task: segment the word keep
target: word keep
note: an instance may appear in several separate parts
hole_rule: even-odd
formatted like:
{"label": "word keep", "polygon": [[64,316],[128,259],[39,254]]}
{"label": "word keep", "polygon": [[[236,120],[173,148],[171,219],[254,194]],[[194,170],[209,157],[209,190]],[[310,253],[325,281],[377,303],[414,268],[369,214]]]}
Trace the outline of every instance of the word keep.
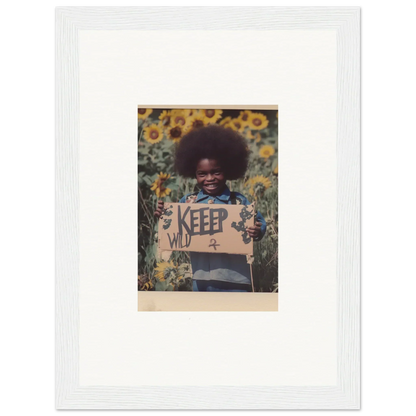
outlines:
{"label": "word keep", "polygon": [[178,207],[178,235],[188,234],[189,236],[202,235],[211,235],[223,232],[223,222],[228,216],[228,211],[223,208],[217,208],[207,207],[194,209],[190,206],[187,207],[183,213],[180,204]]}

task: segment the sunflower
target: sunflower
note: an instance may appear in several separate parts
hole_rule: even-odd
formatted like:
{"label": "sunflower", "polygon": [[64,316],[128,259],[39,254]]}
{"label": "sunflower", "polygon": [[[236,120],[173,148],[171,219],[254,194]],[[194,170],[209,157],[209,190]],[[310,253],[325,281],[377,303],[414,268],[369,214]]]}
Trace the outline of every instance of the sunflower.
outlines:
{"label": "sunflower", "polygon": [[249,117],[247,122],[248,126],[252,129],[259,130],[266,128],[268,126],[268,122],[267,118],[264,114],[260,113],[251,113]]}
{"label": "sunflower", "polygon": [[138,111],[138,119],[143,119],[143,120],[147,118],[153,111],[152,109],[147,109],[139,108]]}
{"label": "sunflower", "polygon": [[141,290],[146,291],[151,290],[153,287],[153,283],[150,281],[146,282],[142,287]]}
{"label": "sunflower", "polygon": [[157,262],[157,267],[155,269],[156,271],[155,276],[158,280],[162,281],[169,280],[173,280],[176,278],[181,281],[183,278],[178,269],[178,266],[176,265],[171,261],[167,262],[168,261],[162,261],[158,263]]}
{"label": "sunflower", "polygon": [[154,191],[158,198],[162,198],[170,194],[171,190],[172,189],[165,187],[165,182],[169,179],[171,175],[160,172],[157,179],[154,181],[150,189]]}
{"label": "sunflower", "polygon": [[185,114],[189,117],[190,117],[196,113],[197,112],[199,111],[195,109],[186,109],[188,110],[184,110]]}
{"label": "sunflower", "polygon": [[172,109],[171,112],[173,114],[182,114],[186,116],[187,117],[191,116],[196,112],[199,110],[191,109]]}
{"label": "sunflower", "polygon": [[243,110],[245,111],[241,111],[239,116],[238,119],[245,125],[247,125],[250,117],[253,114],[252,111],[248,110]]}
{"label": "sunflower", "polygon": [[246,187],[250,187],[249,192],[251,195],[257,198],[259,196],[263,196],[264,192],[271,186],[271,181],[267,178],[262,175],[258,175],[248,180],[245,185]]}
{"label": "sunflower", "polygon": [[255,139],[255,137],[252,133],[251,130],[247,130],[246,134],[246,138],[251,140],[254,139]]}
{"label": "sunflower", "polygon": [[229,116],[226,117],[219,122],[219,125],[226,127],[229,127],[229,124],[232,118]]}
{"label": "sunflower", "polygon": [[187,127],[187,132],[188,132],[196,128],[198,128],[206,126],[206,120],[204,116],[198,113],[196,113],[189,119]]}
{"label": "sunflower", "polygon": [[222,110],[214,109],[202,109],[199,113],[205,117],[206,124],[213,124],[217,122],[222,116],[221,115],[223,111]]}
{"label": "sunflower", "polygon": [[278,166],[277,164],[274,170],[273,169],[273,174],[278,175]]}
{"label": "sunflower", "polygon": [[271,146],[269,145],[265,145],[261,147],[259,153],[260,157],[267,159],[275,153],[275,149]]}
{"label": "sunflower", "polygon": [[200,111],[193,108],[181,108],[183,109],[173,108],[175,109],[171,110],[172,115],[179,114],[180,114],[188,118],[189,117],[193,116]]}
{"label": "sunflower", "polygon": [[165,110],[160,114],[159,119],[160,120],[159,125],[166,127],[170,125],[171,121],[171,111],[167,110]]}
{"label": "sunflower", "polygon": [[190,110],[175,109],[171,111],[171,124],[179,124],[185,127],[188,125],[189,114]]}
{"label": "sunflower", "polygon": [[161,127],[155,124],[153,124],[149,126],[144,128],[144,139],[147,141],[152,144],[160,142],[163,138],[163,132]]}
{"label": "sunflower", "polygon": [[261,138],[261,136],[259,132],[257,132],[255,137],[255,141],[256,143],[260,142]]}
{"label": "sunflower", "polygon": [[171,140],[176,143],[180,141],[185,131],[185,128],[180,124],[174,124],[173,126],[169,126],[166,130],[167,137]]}
{"label": "sunflower", "polygon": [[231,120],[228,126],[229,127],[234,130],[240,132],[244,131],[245,125],[240,119],[236,118],[235,118]]}

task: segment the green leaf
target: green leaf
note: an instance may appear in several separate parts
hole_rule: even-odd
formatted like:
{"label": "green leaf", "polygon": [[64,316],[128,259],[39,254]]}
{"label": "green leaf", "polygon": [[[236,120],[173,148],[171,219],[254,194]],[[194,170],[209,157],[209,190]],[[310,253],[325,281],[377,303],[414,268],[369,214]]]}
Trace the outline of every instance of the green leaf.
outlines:
{"label": "green leaf", "polygon": [[155,285],[155,290],[158,291],[165,291],[169,290],[168,287],[168,286],[172,286],[166,281],[157,281]]}
{"label": "green leaf", "polygon": [[166,185],[166,186],[172,190],[178,190],[179,186],[177,183],[170,183]]}

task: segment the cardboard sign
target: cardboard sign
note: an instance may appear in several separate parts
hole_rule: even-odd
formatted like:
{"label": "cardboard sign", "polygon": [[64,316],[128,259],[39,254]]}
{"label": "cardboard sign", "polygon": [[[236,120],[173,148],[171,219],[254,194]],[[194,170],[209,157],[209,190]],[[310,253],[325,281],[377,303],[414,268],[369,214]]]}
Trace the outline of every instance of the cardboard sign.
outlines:
{"label": "cardboard sign", "polygon": [[246,228],[254,225],[255,213],[254,204],[248,205],[204,204],[188,203],[165,203],[163,213],[159,220],[158,233],[158,242],[160,251],[188,251],[253,255],[253,240],[247,233]]}

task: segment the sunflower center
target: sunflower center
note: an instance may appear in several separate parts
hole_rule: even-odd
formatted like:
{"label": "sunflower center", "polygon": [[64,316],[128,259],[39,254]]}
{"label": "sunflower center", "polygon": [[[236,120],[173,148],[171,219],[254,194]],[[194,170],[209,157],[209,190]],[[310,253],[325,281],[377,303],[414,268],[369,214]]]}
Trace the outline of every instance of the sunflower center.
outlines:
{"label": "sunflower center", "polygon": [[237,122],[234,122],[234,124],[238,129],[241,128],[241,123]]}
{"label": "sunflower center", "polygon": [[170,133],[173,138],[177,138],[180,137],[182,132],[180,128],[178,127],[173,128],[170,132]]}
{"label": "sunflower center", "polygon": [[158,187],[162,188],[163,186],[163,184],[166,180],[166,178],[159,178],[157,183]]}
{"label": "sunflower center", "polygon": [[257,126],[261,125],[261,120],[257,118],[253,119],[253,123],[256,127]]}
{"label": "sunflower center", "polygon": [[203,121],[201,120],[195,120],[193,124],[193,127],[196,128],[203,127],[204,125]]}
{"label": "sunflower center", "polygon": [[263,183],[259,183],[259,182],[254,185],[254,189],[256,193],[261,192],[263,192],[265,189],[265,185]]}
{"label": "sunflower center", "polygon": [[176,122],[174,123],[181,124],[182,126],[185,125],[186,121],[184,117],[180,116],[176,117],[175,117],[174,121]]}
{"label": "sunflower center", "polygon": [[149,135],[151,139],[156,140],[159,136],[159,132],[155,130],[154,130],[150,132],[150,135]]}
{"label": "sunflower center", "polygon": [[145,114],[146,113],[146,109],[138,109],[138,113],[141,114]]}
{"label": "sunflower center", "polygon": [[241,118],[242,118],[243,121],[247,121],[248,118],[248,114],[244,113]]}
{"label": "sunflower center", "polygon": [[212,118],[215,114],[215,110],[206,110],[205,114],[206,114],[207,117]]}

